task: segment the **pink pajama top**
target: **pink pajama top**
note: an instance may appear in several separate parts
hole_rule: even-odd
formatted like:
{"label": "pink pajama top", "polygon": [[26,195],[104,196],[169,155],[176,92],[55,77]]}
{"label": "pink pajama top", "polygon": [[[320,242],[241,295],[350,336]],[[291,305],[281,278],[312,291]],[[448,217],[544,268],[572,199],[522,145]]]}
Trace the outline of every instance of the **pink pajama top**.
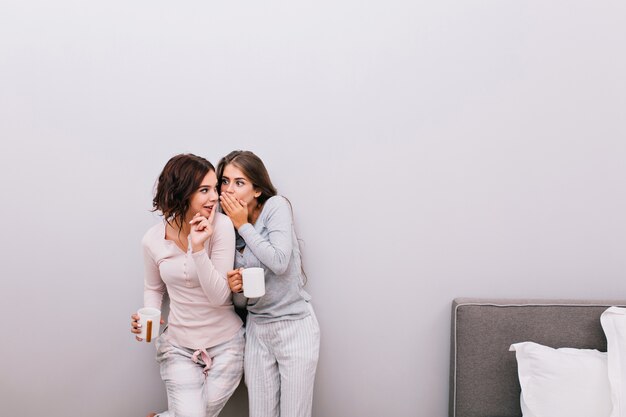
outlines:
{"label": "pink pajama top", "polygon": [[163,295],[167,289],[170,300],[170,312],[168,318],[167,338],[172,343],[179,346],[202,351],[227,341],[234,337],[243,324],[234,310],[231,291],[227,283],[226,272],[233,268],[235,245],[235,235],[232,223],[228,217],[221,213],[216,213],[214,221],[214,232],[205,244],[205,250],[194,253],[185,253],[172,241],[165,239],[165,221],[157,224],[149,229],[144,236],[142,241],[145,269],[144,306],[161,309]]}

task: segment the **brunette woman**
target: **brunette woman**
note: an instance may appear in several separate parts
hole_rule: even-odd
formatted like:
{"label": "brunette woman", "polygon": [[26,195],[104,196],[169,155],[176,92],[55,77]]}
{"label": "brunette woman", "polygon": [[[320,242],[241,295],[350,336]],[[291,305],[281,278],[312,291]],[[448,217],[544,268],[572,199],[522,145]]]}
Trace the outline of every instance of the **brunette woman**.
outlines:
{"label": "brunette woman", "polygon": [[[231,292],[225,275],[233,266],[235,235],[230,220],[223,214],[217,212],[218,194],[215,168],[206,159],[190,154],[182,154],[170,158],[159,177],[153,207],[162,213],[163,220],[148,230],[142,241],[145,270],[144,306],[160,309],[163,295],[167,291],[170,298],[170,310],[167,329],[156,341],[157,357],[162,378],[166,386],[169,411],[158,416],[193,417],[216,417],[241,381],[243,366],[244,332],[241,320],[234,311]],[[139,333],[138,316],[132,315],[132,333]]]}
{"label": "brunette woman", "polygon": [[[220,200],[223,211],[230,219],[237,233],[235,260],[235,269],[227,273],[230,288],[247,306],[246,340],[244,373],[249,395],[250,417],[311,417],[314,380],[319,352],[320,333],[318,323],[310,303],[310,296],[303,290],[304,276],[298,242],[294,228],[291,206],[286,198],[279,196],[261,159],[250,151],[234,151],[220,160],[217,171],[220,187]],[[242,268],[263,267],[265,274],[266,294],[259,298],[244,299],[242,293]]]}

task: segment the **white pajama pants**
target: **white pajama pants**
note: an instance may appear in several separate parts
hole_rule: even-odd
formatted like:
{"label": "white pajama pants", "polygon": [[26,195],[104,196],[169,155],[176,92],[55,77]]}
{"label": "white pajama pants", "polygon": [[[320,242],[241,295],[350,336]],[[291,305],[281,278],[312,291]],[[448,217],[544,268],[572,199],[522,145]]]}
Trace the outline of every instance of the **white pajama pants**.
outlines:
{"label": "white pajama pants", "polygon": [[311,417],[314,382],[319,353],[320,333],[318,322],[311,307],[311,315],[299,320],[285,320],[268,323],[259,323],[249,316],[247,322],[244,373],[249,396],[249,417]]}
{"label": "white pajama pants", "polygon": [[243,351],[245,343],[243,326],[232,339],[219,345],[206,349],[208,356],[212,359],[212,363],[206,375],[204,371],[205,363],[200,357],[196,364],[192,359],[195,350],[173,345],[162,336],[157,339],[157,361],[160,365],[161,376],[166,386],[169,410],[158,414],[159,417],[214,417],[218,415],[241,381],[243,369]]}

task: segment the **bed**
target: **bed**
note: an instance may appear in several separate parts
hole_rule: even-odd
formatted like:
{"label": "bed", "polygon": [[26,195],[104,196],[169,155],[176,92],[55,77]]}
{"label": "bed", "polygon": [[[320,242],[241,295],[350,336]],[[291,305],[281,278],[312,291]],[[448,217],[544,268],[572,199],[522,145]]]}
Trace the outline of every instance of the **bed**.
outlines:
{"label": "bed", "polygon": [[519,385],[515,352],[509,352],[509,346],[514,343],[530,341],[555,348],[568,347],[606,351],[607,343],[600,322],[600,315],[610,306],[626,306],[626,300],[556,300],[456,298],[452,305],[452,325],[450,371],[450,394],[449,417],[521,417]]}

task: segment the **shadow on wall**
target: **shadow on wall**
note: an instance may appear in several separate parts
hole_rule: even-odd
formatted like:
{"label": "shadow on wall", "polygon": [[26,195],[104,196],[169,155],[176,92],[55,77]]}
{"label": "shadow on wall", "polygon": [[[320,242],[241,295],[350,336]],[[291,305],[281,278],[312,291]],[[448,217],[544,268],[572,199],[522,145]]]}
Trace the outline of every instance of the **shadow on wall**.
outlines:
{"label": "shadow on wall", "polygon": [[221,417],[246,417],[249,415],[248,410],[248,395],[247,390],[243,381],[242,381],[220,414]]}

